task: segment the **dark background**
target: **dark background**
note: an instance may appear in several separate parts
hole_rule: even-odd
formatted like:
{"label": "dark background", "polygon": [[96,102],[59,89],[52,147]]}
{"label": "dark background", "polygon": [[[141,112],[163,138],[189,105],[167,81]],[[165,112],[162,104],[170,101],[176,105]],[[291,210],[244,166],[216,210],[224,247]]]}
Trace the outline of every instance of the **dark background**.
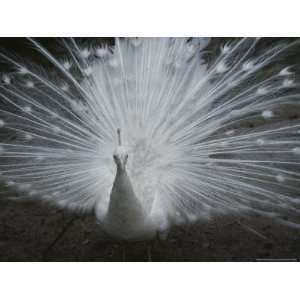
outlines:
{"label": "dark background", "polygon": [[[298,230],[280,226],[269,220],[261,219],[257,217],[247,220],[247,225],[264,234],[267,239],[262,238],[241,226],[237,221],[230,218],[215,219],[207,223],[200,223],[184,228],[174,228],[166,241],[123,243],[112,240],[103,233],[92,216],[78,216],[56,208],[35,202],[18,203],[6,200],[5,193],[0,193],[0,261],[123,261],[142,261],[146,260],[161,261],[248,261],[276,259],[300,259],[300,235]],[[0,50],[7,53],[13,53],[15,56],[47,66],[48,62],[36,52],[28,40],[21,38],[0,38]],[[300,47],[296,46],[287,52],[272,68],[277,68],[288,65],[294,65],[298,70],[300,65]],[[209,62],[213,60],[221,45],[233,38],[213,38],[209,46],[206,50],[205,59]],[[50,38],[38,38],[39,41],[56,55],[64,55],[64,50],[58,39]],[[295,38],[264,38],[259,43],[256,51],[260,52],[270,45],[282,42],[293,42]],[[114,38],[75,38],[80,45],[90,45],[102,43],[113,45]],[[293,108],[285,110],[281,118],[285,119],[298,120],[300,113]],[[11,67],[0,61],[0,73],[5,72]],[[246,125],[255,127],[256,123]]]}

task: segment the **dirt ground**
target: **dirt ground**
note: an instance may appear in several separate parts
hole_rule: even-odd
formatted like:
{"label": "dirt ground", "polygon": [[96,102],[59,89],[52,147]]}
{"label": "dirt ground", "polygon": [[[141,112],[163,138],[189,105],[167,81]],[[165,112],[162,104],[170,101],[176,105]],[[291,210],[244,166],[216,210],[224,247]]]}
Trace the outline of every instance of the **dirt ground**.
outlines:
{"label": "dirt ground", "polygon": [[263,239],[252,232],[245,229],[230,218],[201,224],[195,224],[191,227],[174,229],[165,241],[137,242],[124,244],[110,239],[102,232],[100,227],[95,222],[93,216],[79,217],[46,205],[41,205],[34,203],[17,203],[1,200],[0,205],[0,261],[249,261],[278,259],[283,260],[300,260],[300,238],[299,231],[277,225],[273,223],[258,219],[247,221],[246,224],[258,231],[263,232],[267,239]]}

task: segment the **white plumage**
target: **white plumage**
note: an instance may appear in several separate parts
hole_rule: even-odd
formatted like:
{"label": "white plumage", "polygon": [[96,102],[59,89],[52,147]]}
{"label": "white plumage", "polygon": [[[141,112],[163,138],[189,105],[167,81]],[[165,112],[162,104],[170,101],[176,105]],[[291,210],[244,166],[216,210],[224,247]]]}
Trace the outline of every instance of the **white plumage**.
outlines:
{"label": "white plumage", "polygon": [[[276,119],[277,111],[286,104],[299,105],[298,85],[290,67],[270,72],[265,70],[291,45],[275,45],[258,54],[253,52],[259,40],[246,38],[224,45],[215,61],[207,64],[203,58],[203,50],[211,40],[205,38],[127,38],[115,40],[115,47],[80,48],[73,39],[62,39],[69,57],[56,57],[34,40],[30,40],[52,65],[47,69],[1,54],[16,70],[3,75],[1,88],[0,127],[14,138],[1,144],[1,175],[6,184],[21,194],[15,199],[33,198],[50,202],[69,209],[85,212],[94,212],[99,223],[110,234],[122,239],[150,238],[174,224],[182,224],[208,219],[213,215],[228,214],[245,217],[254,213],[290,226],[299,227],[299,151],[300,123],[283,121],[267,124],[268,120]],[[244,123],[262,121],[266,123],[253,129],[245,128]],[[118,144],[117,128],[121,128],[120,139]]]}

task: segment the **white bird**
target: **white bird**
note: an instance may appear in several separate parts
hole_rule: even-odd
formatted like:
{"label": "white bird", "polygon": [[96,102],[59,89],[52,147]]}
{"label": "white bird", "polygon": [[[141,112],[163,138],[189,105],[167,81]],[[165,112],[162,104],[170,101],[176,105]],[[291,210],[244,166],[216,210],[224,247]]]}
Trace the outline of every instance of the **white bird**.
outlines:
{"label": "white bird", "polygon": [[136,195],[129,176],[127,173],[126,166],[128,158],[128,154],[125,148],[121,144],[121,133],[119,128],[118,133],[118,146],[113,156],[116,166],[116,174],[111,191],[108,209],[107,213],[104,219],[104,230],[111,235],[121,239],[144,239],[153,238],[157,230],[154,221],[151,217],[151,212],[147,211]]}
{"label": "white bird", "polygon": [[[2,57],[14,67],[14,71],[5,73],[0,88],[0,127],[11,139],[0,143],[0,164],[1,178],[9,188],[19,192],[15,200],[30,198],[55,204],[70,210],[95,213],[97,221],[108,234],[123,240],[148,239],[165,232],[172,226],[210,219],[217,214],[246,218],[252,213],[299,229],[299,190],[300,171],[299,140],[300,124],[296,121],[282,121],[278,116],[283,105],[299,105],[299,85],[291,69],[286,66],[279,70],[267,68],[292,45],[280,44],[266,48],[263,52],[255,51],[260,39],[245,38],[227,43],[209,64],[205,61],[203,51],[211,41],[207,38],[127,38],[116,39],[113,47],[82,48],[72,39],[61,39],[67,55],[58,58],[35,40],[29,39],[53,67],[38,66],[2,53]],[[252,129],[246,126],[255,122],[259,124]]]}

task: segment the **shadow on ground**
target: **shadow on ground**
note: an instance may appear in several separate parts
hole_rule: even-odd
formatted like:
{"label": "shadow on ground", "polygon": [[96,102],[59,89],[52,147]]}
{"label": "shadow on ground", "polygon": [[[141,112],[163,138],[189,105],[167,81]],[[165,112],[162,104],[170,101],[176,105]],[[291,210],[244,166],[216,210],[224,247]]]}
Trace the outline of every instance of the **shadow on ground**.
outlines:
{"label": "shadow on ground", "polygon": [[[91,216],[79,217],[45,205],[27,202],[19,203],[1,200],[0,205],[0,261],[132,261],[190,261],[254,261],[258,259],[300,259],[300,240],[299,231],[277,225],[265,220],[260,219],[250,220],[247,224],[264,233],[268,240],[260,238],[254,233],[244,229],[238,223],[229,219],[194,225],[187,228],[173,230],[166,241],[155,241],[150,243],[138,242],[123,244],[110,239],[104,234]],[[54,245],[53,243],[59,235],[60,237]]]}

